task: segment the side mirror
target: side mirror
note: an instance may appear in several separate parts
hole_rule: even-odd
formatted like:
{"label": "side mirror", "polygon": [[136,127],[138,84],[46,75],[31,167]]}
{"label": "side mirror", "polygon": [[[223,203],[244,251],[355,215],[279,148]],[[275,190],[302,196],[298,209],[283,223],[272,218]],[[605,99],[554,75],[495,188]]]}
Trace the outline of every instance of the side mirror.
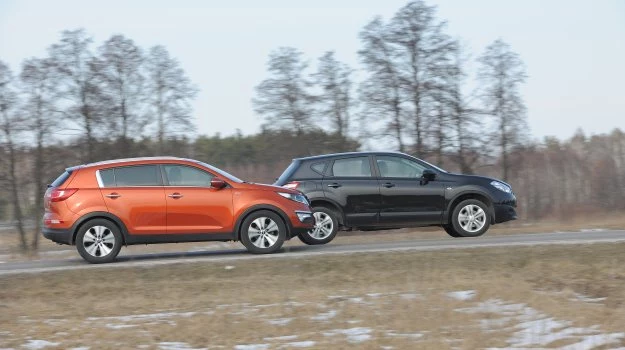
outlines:
{"label": "side mirror", "polygon": [[227,183],[221,179],[216,177],[212,179],[210,185],[211,183],[211,188],[220,189],[222,189],[227,186]]}
{"label": "side mirror", "polygon": [[429,169],[425,169],[422,174],[422,181],[423,179],[426,183],[427,182],[435,180],[436,176],[436,172],[433,172],[435,171]]}

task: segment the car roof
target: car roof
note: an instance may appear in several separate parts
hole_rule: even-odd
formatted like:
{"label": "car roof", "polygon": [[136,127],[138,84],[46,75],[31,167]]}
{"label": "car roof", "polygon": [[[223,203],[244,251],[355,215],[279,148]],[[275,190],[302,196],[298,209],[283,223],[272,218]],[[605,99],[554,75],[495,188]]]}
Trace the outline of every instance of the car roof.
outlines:
{"label": "car roof", "polygon": [[295,158],[294,161],[322,160],[327,158],[340,157],[358,156],[377,155],[408,155],[402,152],[392,151],[364,151],[360,152],[350,152],[327,154],[307,157]]}
{"label": "car roof", "polygon": [[137,163],[155,163],[165,161],[177,161],[198,163],[198,161],[192,159],[168,156],[159,156],[157,157],[144,157],[126,158],[109,160],[90,163],[77,166],[69,168],[70,169],[79,168],[98,167],[106,165],[123,164],[125,165]]}

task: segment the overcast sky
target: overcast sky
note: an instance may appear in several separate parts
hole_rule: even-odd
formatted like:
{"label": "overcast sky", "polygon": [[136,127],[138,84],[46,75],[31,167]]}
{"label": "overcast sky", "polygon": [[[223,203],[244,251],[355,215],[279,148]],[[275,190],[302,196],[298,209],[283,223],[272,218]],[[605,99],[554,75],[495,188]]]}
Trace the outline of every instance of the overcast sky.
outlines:
{"label": "overcast sky", "polygon": [[[165,45],[200,89],[194,111],[200,134],[232,134],[239,128],[245,135],[258,131],[262,120],[253,110],[251,102],[255,87],[266,75],[266,60],[270,51],[280,46],[298,47],[312,63],[327,50],[336,50],[338,58],[355,67],[360,68],[356,52],[360,47],[358,33],[376,14],[388,18],[407,1],[401,0],[230,1],[146,1],[22,0],[0,0],[0,60],[7,62],[16,73],[22,60],[29,57],[45,55],[47,47],[58,40],[60,31],[83,27],[94,37],[97,45],[113,34],[122,33],[144,48],[159,44]],[[528,109],[529,126],[535,137],[550,135],[569,138],[578,127],[590,134],[606,132],[616,127],[625,128],[625,0],[576,1],[564,0],[536,0],[510,1],[488,0],[442,0],[428,3],[438,5],[439,18],[447,20],[450,34],[461,39],[476,58],[490,42],[499,37],[508,42],[525,62],[529,78],[522,90]]]}

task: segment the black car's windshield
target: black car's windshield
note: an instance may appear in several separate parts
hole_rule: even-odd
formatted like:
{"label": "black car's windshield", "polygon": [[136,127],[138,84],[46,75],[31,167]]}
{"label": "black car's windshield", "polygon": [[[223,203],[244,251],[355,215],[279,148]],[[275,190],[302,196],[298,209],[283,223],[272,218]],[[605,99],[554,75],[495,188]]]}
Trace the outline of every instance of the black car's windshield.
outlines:
{"label": "black car's windshield", "polygon": [[239,183],[243,183],[246,182],[229,173],[225,171],[200,161],[197,161],[197,163],[224,177],[229,180]]}
{"label": "black car's windshield", "polygon": [[423,160],[420,161],[435,169],[441,172],[445,173],[449,173],[449,172],[441,168],[430,163]]}

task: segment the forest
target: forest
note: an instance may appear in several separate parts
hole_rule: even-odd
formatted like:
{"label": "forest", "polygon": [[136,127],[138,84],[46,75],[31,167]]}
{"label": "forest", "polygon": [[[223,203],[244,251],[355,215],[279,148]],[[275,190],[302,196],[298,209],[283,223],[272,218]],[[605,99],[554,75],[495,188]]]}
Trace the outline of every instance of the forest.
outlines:
{"label": "forest", "polygon": [[[196,133],[198,122],[213,118],[236,120],[236,116],[203,116],[194,114],[192,106],[201,88],[195,85],[177,59],[163,45],[145,48],[124,35],[115,35],[97,44],[85,29],[66,30],[48,48],[46,57],[26,58],[19,67],[10,67],[0,59],[0,188],[5,195],[0,197],[0,221],[14,226],[25,250],[37,250],[45,187],[67,167],[101,160],[141,156],[167,155],[194,158],[222,168],[246,180],[271,183],[295,157],[319,154],[373,149],[402,151],[428,161],[450,171],[497,177],[511,184],[518,198],[521,220],[560,219],[625,209],[625,134],[616,127],[610,134],[586,135],[582,129],[568,139],[533,137],[527,123],[528,111],[520,91],[528,76],[521,57],[506,41],[495,37],[483,52],[471,53],[461,41],[448,34],[445,20],[438,17],[436,8],[423,1],[411,1],[389,18],[375,17],[355,35],[360,39],[359,65],[353,67],[337,59],[337,52],[331,51],[312,59],[295,47],[278,47],[268,56],[266,78],[257,84],[250,105],[259,117],[259,130],[256,134],[206,135]],[[470,59],[477,67],[474,72],[466,69]]]}

